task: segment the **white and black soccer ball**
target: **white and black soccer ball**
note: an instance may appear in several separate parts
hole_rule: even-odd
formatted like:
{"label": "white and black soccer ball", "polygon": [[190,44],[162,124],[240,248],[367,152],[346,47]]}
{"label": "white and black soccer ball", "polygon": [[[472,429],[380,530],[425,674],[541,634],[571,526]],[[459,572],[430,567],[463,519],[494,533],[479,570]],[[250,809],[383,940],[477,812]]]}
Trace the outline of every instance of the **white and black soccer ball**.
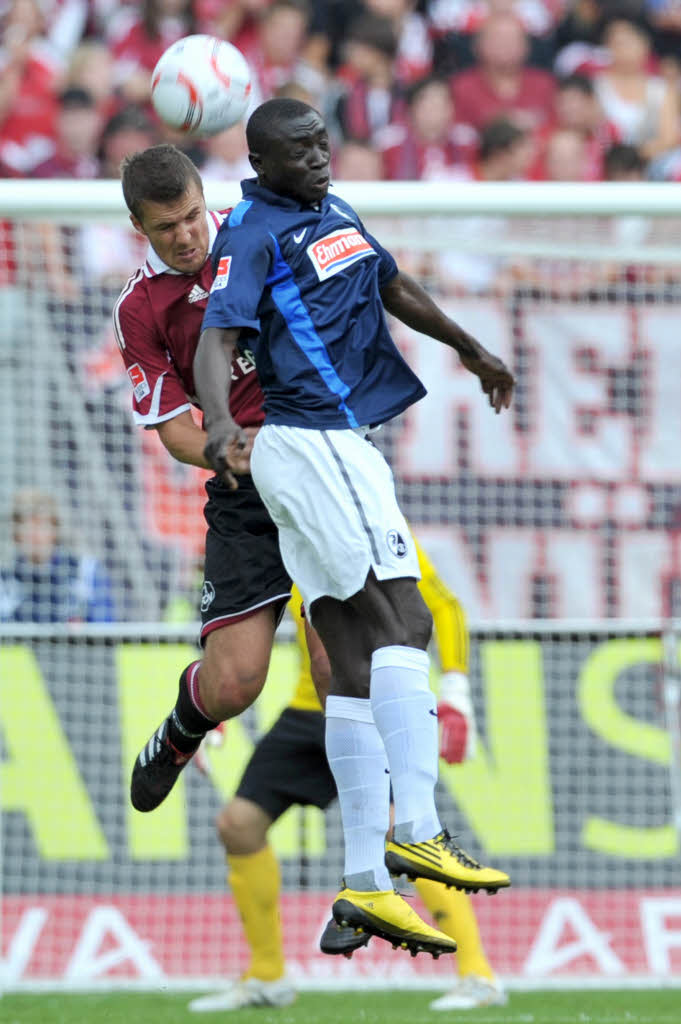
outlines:
{"label": "white and black soccer ball", "polygon": [[198,34],[184,37],[173,44],[163,53],[153,70],[151,80],[151,97],[154,108],[163,122],[173,128],[194,136],[210,136],[227,129],[242,119],[248,106],[251,90],[250,69],[242,53],[231,43],[212,36]]}

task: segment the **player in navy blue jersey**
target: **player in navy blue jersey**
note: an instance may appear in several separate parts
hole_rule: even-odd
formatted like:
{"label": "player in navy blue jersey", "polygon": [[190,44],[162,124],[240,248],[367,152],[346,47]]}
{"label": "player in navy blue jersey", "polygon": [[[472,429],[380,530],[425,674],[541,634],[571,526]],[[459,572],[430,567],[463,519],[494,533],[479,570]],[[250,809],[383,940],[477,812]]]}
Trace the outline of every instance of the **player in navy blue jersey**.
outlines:
{"label": "player in navy blue jersey", "polygon": [[[397,502],[390,468],[367,436],[370,429],[397,415],[425,395],[425,389],[400,355],[386,327],[385,309],[416,330],[455,348],[466,368],[475,374],[496,413],[510,404],[514,381],[505,365],[447,317],[414,279],[399,271],[391,255],[367,232],[351,206],[328,191],[330,152],[326,128],[319,112],[299,101],[278,98],[259,106],[248,121],[247,138],[256,179],[243,182],[243,197],[218,235],[213,252],[214,277],[193,371],[208,433],[206,457],[233,487],[236,451],[252,448],[251,468],[254,481],[277,527],[283,562],[299,586],[313,624],[327,649],[334,675],[326,705],[326,751],[339,794],[345,841],[345,882],[332,907],[335,919],[416,951],[452,952],[454,941],[424,923],[393,890],[390,874],[424,877],[469,890],[495,890],[510,883],[506,873],[480,865],[457,846],[440,823],[433,799],[437,773],[437,711],[428,683],[428,646],[433,621],[418,591],[419,570],[414,544]],[[252,352],[265,398],[265,423],[252,443],[229,413],[230,365],[236,347]],[[386,846],[391,783],[396,813],[393,836]]]}

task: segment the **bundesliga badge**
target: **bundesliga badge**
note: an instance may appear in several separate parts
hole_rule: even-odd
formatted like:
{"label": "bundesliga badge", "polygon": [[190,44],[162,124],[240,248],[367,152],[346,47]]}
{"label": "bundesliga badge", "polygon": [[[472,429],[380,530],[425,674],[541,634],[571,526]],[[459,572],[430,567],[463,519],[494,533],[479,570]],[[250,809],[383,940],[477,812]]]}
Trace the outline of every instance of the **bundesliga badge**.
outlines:
{"label": "bundesliga badge", "polygon": [[217,269],[215,278],[211,288],[211,292],[223,289],[227,286],[230,272],[232,258],[231,255],[220,258]]}

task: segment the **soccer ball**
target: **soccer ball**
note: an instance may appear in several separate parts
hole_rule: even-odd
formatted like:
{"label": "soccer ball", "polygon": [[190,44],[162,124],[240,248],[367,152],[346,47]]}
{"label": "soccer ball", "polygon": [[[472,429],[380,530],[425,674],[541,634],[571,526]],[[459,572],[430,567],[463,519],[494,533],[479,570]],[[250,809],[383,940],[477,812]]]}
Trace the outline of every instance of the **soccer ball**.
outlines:
{"label": "soccer ball", "polygon": [[154,68],[151,80],[151,97],[154,108],[163,122],[169,126],[193,136],[210,136],[225,130],[239,121],[247,110],[251,89],[249,66],[241,52],[229,42],[207,35],[191,35],[178,40],[165,51]]}

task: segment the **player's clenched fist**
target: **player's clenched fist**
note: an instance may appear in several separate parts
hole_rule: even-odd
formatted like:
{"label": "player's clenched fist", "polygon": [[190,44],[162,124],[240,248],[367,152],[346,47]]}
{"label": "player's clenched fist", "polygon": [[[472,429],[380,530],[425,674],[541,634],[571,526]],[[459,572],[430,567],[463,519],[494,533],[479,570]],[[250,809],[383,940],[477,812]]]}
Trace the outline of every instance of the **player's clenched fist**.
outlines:
{"label": "player's clenched fist", "polygon": [[463,673],[449,672],[442,675],[440,682],[440,694],[437,708],[440,733],[440,756],[449,764],[460,763],[474,756],[477,743],[477,732],[468,679]]}
{"label": "player's clenched fist", "polygon": [[230,489],[237,489],[238,483],[235,474],[247,472],[253,440],[247,433],[232,420],[223,420],[209,426],[208,437],[204,450],[205,458]]}

